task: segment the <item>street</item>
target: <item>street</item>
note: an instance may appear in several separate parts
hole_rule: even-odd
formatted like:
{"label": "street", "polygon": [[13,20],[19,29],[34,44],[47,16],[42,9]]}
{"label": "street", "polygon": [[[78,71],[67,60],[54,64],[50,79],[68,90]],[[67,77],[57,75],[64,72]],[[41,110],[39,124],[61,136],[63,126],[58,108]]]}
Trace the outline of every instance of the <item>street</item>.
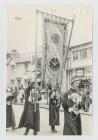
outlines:
{"label": "street", "polygon": [[[39,131],[38,135],[62,135],[63,133],[64,117],[64,112],[62,111],[60,111],[60,126],[56,126],[56,131],[57,129],[58,133],[51,133],[51,130],[49,124],[49,113],[48,109],[44,108],[40,108],[40,133]],[[92,135],[92,129],[91,131],[92,126],[91,121],[92,123],[92,116],[82,115],[81,114],[82,124],[82,131],[83,135]],[[13,105],[13,109],[15,114],[16,120],[16,126],[18,126],[19,122],[23,109],[23,105]],[[13,131],[12,130],[10,127],[7,132],[7,135],[23,135],[25,131],[25,128],[17,129]],[[31,129],[28,135],[33,135],[33,133],[32,129]]]}
{"label": "street", "polygon": [[[40,132],[37,134],[42,135],[54,135],[52,132],[51,134],[51,130],[48,121],[49,123],[48,117],[49,119],[48,115],[49,117],[48,110],[49,109],[40,108]],[[15,116],[18,116],[14,119],[16,119],[16,126],[18,126],[20,118],[22,113],[23,107],[23,105],[13,105],[13,109],[14,109]],[[23,128],[12,131],[11,128],[7,131],[8,136],[9,135],[11,134],[12,135],[23,135],[25,130],[25,128]],[[58,131],[58,133],[55,133],[55,135],[62,135],[63,129],[62,125],[63,127],[63,121],[64,123],[63,118],[63,112],[61,112],[60,117],[60,126],[58,126],[56,127]],[[29,135],[33,135],[33,133],[32,128],[29,133]]]}

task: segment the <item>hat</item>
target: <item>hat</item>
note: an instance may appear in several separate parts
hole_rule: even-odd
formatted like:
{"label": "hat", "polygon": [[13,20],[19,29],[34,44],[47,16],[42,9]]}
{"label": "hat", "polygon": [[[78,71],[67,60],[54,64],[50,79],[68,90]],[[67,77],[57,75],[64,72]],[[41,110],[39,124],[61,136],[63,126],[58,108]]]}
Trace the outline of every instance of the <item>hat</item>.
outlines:
{"label": "hat", "polygon": [[76,91],[79,90],[77,85],[75,85],[75,81],[72,81],[71,84],[71,88],[70,86],[71,89]]}

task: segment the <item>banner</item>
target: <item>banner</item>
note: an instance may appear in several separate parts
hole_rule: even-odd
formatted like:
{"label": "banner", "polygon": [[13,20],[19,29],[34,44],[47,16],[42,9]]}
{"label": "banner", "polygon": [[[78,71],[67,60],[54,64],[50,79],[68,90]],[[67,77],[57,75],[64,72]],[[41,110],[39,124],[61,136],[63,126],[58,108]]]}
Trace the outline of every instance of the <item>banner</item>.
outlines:
{"label": "banner", "polygon": [[60,88],[60,85],[61,87],[63,73],[64,67],[64,61],[65,57],[64,57],[66,52],[67,46],[66,47],[67,30],[67,24],[56,20],[53,20],[46,18],[44,20],[44,36],[45,42],[44,55],[44,59],[45,71],[44,69],[45,75],[45,81],[47,81],[51,83],[53,89],[57,84],[58,82]]}

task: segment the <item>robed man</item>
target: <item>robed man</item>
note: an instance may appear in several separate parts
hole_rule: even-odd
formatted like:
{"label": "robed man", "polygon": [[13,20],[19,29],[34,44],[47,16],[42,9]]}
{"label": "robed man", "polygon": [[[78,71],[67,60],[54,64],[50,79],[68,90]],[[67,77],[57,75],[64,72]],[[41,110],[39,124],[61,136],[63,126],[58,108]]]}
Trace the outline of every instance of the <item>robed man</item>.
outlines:
{"label": "robed man", "polygon": [[[62,101],[62,105],[64,109],[64,124],[63,135],[81,135],[82,134],[81,119],[80,113],[78,114],[74,114],[74,112],[70,112],[69,109],[70,108],[72,108],[75,104],[73,100],[71,99],[73,98],[69,98],[74,92],[76,95],[77,92],[75,88],[76,87],[71,87],[68,91],[64,93]],[[79,105],[78,106],[79,108]]]}
{"label": "robed man", "polygon": [[25,131],[24,135],[27,135],[30,129],[33,129],[33,134],[36,135],[37,135],[38,131],[40,131],[40,113],[39,106],[39,102],[42,98],[40,92],[38,88],[36,88],[36,90],[33,85],[34,85],[34,82],[32,86],[32,84],[31,82],[25,91],[25,103],[24,108],[19,124],[19,128],[24,127],[26,127],[26,131]]}
{"label": "robed man", "polygon": [[53,133],[57,133],[57,130],[55,129],[55,125],[59,125],[60,124],[59,119],[59,110],[61,102],[59,92],[56,90],[53,91],[51,90],[50,89],[49,98],[50,96],[49,101],[49,124],[51,127],[52,134]]}

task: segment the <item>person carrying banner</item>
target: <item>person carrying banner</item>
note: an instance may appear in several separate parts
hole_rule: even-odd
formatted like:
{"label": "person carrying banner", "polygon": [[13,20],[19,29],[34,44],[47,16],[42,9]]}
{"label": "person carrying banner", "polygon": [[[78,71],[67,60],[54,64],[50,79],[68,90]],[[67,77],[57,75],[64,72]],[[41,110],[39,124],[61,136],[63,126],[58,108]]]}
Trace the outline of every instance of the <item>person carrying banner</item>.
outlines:
{"label": "person carrying banner", "polygon": [[33,134],[36,135],[37,135],[38,131],[40,131],[40,113],[39,106],[39,102],[42,98],[38,87],[36,85],[36,89],[35,90],[34,83],[30,83],[25,91],[25,103],[23,112],[19,123],[19,127],[18,128],[26,127],[26,129],[24,135],[27,135],[30,129],[33,129]]}
{"label": "person carrying banner", "polygon": [[76,115],[72,112],[70,111],[72,107],[76,104],[75,103],[71,97],[71,95],[74,96],[71,94],[76,93],[77,93],[77,91],[75,87],[71,87],[68,91],[64,93],[62,101],[62,105],[64,109],[64,124],[63,135],[81,135],[82,134],[81,121],[81,117],[79,113],[77,116],[76,118]]}

